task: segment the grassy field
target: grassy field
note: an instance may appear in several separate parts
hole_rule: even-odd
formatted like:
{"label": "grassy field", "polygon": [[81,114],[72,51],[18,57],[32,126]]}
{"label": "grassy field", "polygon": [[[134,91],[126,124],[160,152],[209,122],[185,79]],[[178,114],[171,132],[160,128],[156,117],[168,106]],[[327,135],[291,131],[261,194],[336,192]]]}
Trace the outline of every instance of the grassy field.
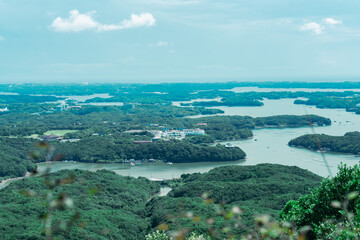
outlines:
{"label": "grassy field", "polygon": [[[52,135],[50,134],[56,135],[61,137],[68,133],[76,132],[79,130],[50,130],[46,132],[42,135]],[[41,137],[37,134],[33,134],[29,136],[24,137],[27,138],[39,139]],[[18,136],[8,136],[6,137],[13,138],[18,138]]]}
{"label": "grassy field", "polygon": [[33,134],[29,136],[26,137],[28,138],[39,139],[39,135],[37,134]]}
{"label": "grassy field", "polygon": [[50,130],[46,132],[45,131],[44,135],[51,135],[51,134],[59,136],[63,136],[68,133],[76,132],[79,130]]}

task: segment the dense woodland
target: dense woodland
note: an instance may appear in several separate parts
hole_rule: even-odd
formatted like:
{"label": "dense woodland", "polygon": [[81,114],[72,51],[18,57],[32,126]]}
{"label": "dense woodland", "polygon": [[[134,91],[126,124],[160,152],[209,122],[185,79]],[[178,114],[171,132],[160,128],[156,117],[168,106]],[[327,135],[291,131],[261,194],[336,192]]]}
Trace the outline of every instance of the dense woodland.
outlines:
{"label": "dense woodland", "polygon": [[360,235],[359,229],[360,223],[359,215],[360,207],[360,198],[358,197],[360,190],[360,169],[358,164],[352,167],[341,165],[338,173],[335,177],[324,179],[320,185],[311,191],[311,193],[304,196],[295,201],[289,201],[280,214],[282,220],[293,223],[299,228],[306,226],[310,226],[312,230],[309,237],[319,239],[358,239]]}
{"label": "dense woodland", "polygon": [[33,139],[8,139],[0,138],[0,181],[3,179],[24,176],[28,172],[30,172],[36,169],[36,165],[28,160],[28,155],[33,148],[34,148],[35,142]]}
{"label": "dense woodland", "polygon": [[[351,224],[359,227],[359,220],[353,217],[345,218],[343,212],[354,213],[360,211],[358,194],[360,190],[359,180],[360,170],[359,166],[350,167],[341,166],[337,175],[331,179],[324,179],[306,170],[295,167],[272,164],[261,164],[254,166],[231,166],[216,168],[204,174],[184,174],[180,179],[167,182],[173,189],[167,196],[161,197],[152,196],[160,190],[160,185],[143,178],[124,177],[107,170],[93,172],[77,170],[65,170],[42,177],[34,177],[26,178],[10,184],[7,188],[0,190],[0,234],[5,239],[45,239],[44,230],[44,217],[47,213],[49,201],[43,198],[51,190],[53,199],[72,198],[71,207],[60,207],[53,211],[52,228],[54,236],[59,239],[144,239],[146,234],[156,230],[159,225],[171,232],[175,230],[182,232],[186,229],[185,234],[193,231],[204,236],[211,235],[215,239],[232,236],[240,237],[244,233],[253,231],[254,214],[268,214],[278,221],[288,221],[288,225],[295,224],[293,230],[276,230],[270,239],[277,239],[277,234],[291,234],[305,226],[313,227],[306,235],[312,239],[352,239],[359,231],[351,228]],[[228,215],[224,216],[218,213],[220,207],[226,211],[234,209],[234,205],[242,209],[240,220]],[[62,221],[69,220],[71,216],[76,216],[69,228],[65,225],[58,224]],[[244,225],[224,231],[224,226],[236,226],[238,220]],[[49,183],[57,183],[57,187],[52,188]],[[166,236],[157,240],[170,239]],[[266,226],[271,231],[273,225]]]}
{"label": "dense woodland", "polygon": [[[204,203],[202,197],[205,192],[207,194],[207,198],[219,204],[226,204],[226,208],[230,210],[232,206],[237,206],[244,210],[242,217],[246,225],[252,226],[255,214],[265,213],[271,215],[276,218],[283,207],[289,200],[296,199],[309,192],[308,189],[319,185],[322,178],[306,170],[301,169],[297,167],[292,167],[270,164],[262,164],[254,166],[230,166],[217,168],[203,174],[183,174],[180,180],[170,182],[169,184],[174,189],[165,197],[160,197],[152,199],[148,205],[150,216],[151,224],[154,228],[164,222],[170,225],[171,229],[175,229],[190,225],[194,229],[200,232],[204,232],[211,226],[219,232],[226,224],[221,216],[217,216],[214,212],[213,206]],[[185,216],[187,212],[192,212],[194,216],[199,216],[202,221],[194,222]],[[213,225],[209,226],[205,219],[212,218],[216,219]],[[240,229],[231,229],[238,234],[243,234],[246,230]]]}
{"label": "dense woodland", "polygon": [[202,145],[198,145],[183,141],[175,141],[177,140],[155,142],[151,143],[133,144],[132,139],[118,138],[114,135],[109,137],[93,136],[76,143],[61,143],[54,145],[57,153],[65,154],[65,159],[82,162],[93,162],[98,163],[121,162],[132,159],[138,160],[147,159],[154,159],[176,163],[191,162],[212,162],[235,161],[244,159],[246,155],[241,149],[236,147],[232,148],[227,148],[224,146],[219,144],[215,146]]}
{"label": "dense woodland", "polygon": [[[61,212],[57,212],[54,222],[70,215],[76,210],[80,215],[77,223],[70,231],[60,232],[60,239],[120,239],[143,239],[145,234],[160,224],[171,220],[167,218],[170,214],[180,218],[182,212],[190,211],[203,217],[210,217],[215,214],[213,206],[205,204],[200,197],[202,193],[209,192],[209,198],[214,198],[216,203],[223,202],[229,207],[235,205],[247,210],[245,214],[248,223],[252,215],[259,212],[271,214],[276,216],[288,200],[298,198],[303,194],[308,192],[308,188],[318,185],[322,179],[318,176],[300,168],[266,164],[255,166],[235,166],[218,168],[204,174],[185,175],[179,180],[173,184],[174,190],[165,197],[154,197],[145,208],[146,201],[153,194],[159,190],[159,185],[144,178],[135,179],[130,177],[123,177],[109,171],[102,170],[95,173],[86,171],[74,170],[64,170],[51,175],[51,179],[65,179],[70,175],[76,180],[72,183],[58,187],[53,195],[65,193],[74,200],[74,208]],[[7,239],[32,239],[41,238],[43,225],[41,221],[36,218],[47,210],[39,196],[30,197],[21,194],[20,190],[25,190],[37,193],[45,193],[47,189],[43,177],[31,177],[13,183],[5,189],[0,190],[0,202],[2,207],[0,227],[1,235]],[[201,227],[202,222],[193,227],[201,232],[206,226]],[[215,228],[221,228],[223,222],[214,222]],[[87,194],[94,188],[98,189],[96,193],[92,195]],[[180,225],[171,225],[171,227],[183,227]]]}
{"label": "dense woodland", "polygon": [[304,135],[290,141],[289,144],[290,146],[301,147],[308,148],[306,149],[317,151],[317,150],[333,152],[341,153],[360,154],[360,132],[349,132],[342,136],[332,136],[324,134],[310,134]]}
{"label": "dense woodland", "polygon": [[321,96],[323,97],[311,97],[307,100],[295,100],[294,104],[299,104],[312,105],[317,107],[318,108],[338,108],[345,109],[349,111],[353,111],[358,112],[359,109],[356,108],[356,104],[360,103],[360,98],[358,97],[348,98],[342,97],[338,97],[330,96],[332,97],[325,96]]}
{"label": "dense woodland", "polygon": [[[132,240],[144,239],[145,235],[150,230],[150,225],[146,218],[146,212],[145,205],[150,196],[159,191],[160,187],[157,183],[149,181],[145,178],[138,178],[124,177],[117,175],[113,172],[104,170],[94,172],[75,170],[64,170],[51,175],[49,182],[58,179],[66,179],[70,176],[76,179],[70,184],[61,186],[54,191],[54,199],[64,193],[71,198],[75,206],[65,211],[56,211],[53,219],[54,229],[57,221],[69,219],[72,214],[77,213],[79,218],[74,225],[68,230],[58,232],[57,239],[134,239]],[[40,196],[48,192],[44,177],[31,177],[13,183],[5,189],[0,190],[0,203],[1,207],[0,216],[0,236],[4,239],[45,239],[44,232],[44,225],[39,216],[43,215],[47,213],[47,208],[46,201]],[[30,198],[29,194],[22,194],[20,190],[25,190],[33,194]]]}

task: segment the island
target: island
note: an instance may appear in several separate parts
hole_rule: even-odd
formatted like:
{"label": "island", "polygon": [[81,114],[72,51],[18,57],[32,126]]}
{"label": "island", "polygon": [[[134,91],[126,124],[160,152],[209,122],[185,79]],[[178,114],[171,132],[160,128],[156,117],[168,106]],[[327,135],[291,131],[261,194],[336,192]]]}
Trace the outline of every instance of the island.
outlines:
{"label": "island", "polygon": [[332,136],[324,134],[307,134],[294,139],[289,142],[289,146],[296,147],[300,147],[315,151],[320,151],[340,153],[353,154],[357,156],[360,154],[360,132],[354,131],[356,132],[349,132],[342,136]]}

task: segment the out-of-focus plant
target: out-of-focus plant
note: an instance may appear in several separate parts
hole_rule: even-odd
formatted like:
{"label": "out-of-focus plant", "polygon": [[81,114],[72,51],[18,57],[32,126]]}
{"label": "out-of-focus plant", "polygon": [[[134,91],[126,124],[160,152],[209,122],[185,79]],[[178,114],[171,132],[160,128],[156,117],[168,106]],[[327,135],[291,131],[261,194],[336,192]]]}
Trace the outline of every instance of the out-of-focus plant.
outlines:
{"label": "out-of-focus plant", "polygon": [[281,213],[281,218],[286,221],[292,222],[298,227],[306,225],[311,226],[315,237],[323,239],[359,239],[360,235],[360,200],[359,196],[360,188],[360,167],[357,165],[350,167],[344,164],[339,166],[339,170],[336,177],[324,179],[319,187],[312,190],[311,193],[303,197],[296,201],[289,201]]}
{"label": "out-of-focus plant", "polygon": [[[250,227],[243,222],[242,215],[243,211],[239,207],[222,204],[216,204],[214,199],[209,199],[207,194],[203,194],[203,203],[212,207],[213,211],[213,217],[209,217],[205,219],[201,216],[195,215],[191,212],[179,213],[179,215],[171,219],[166,223],[161,224],[157,227],[165,232],[173,239],[179,240],[188,239],[190,235],[197,227],[194,226],[201,226],[202,233],[210,239],[281,239],[288,240],[323,239],[354,239],[356,240],[360,238],[360,200],[359,196],[360,190],[360,169],[359,164],[349,168],[345,165],[340,165],[339,171],[335,177],[324,179],[320,187],[314,189],[307,195],[296,201],[289,201],[283,210],[280,215],[281,221],[272,218],[268,215],[258,216],[254,217],[254,226]],[[186,224],[176,229],[171,229],[172,226],[181,226],[181,222]],[[246,230],[246,234],[239,233],[239,229]],[[179,222],[185,217],[190,221],[185,221]],[[214,227],[222,225],[221,229]]]}
{"label": "out-of-focus plant", "polygon": [[[183,216],[184,215],[192,222],[206,227],[205,231],[200,234],[195,231],[189,226],[178,229],[170,229],[170,225],[164,223],[158,226],[158,230],[147,240],[161,240],[165,239],[178,240],[208,240],[217,239],[221,240],[228,239],[290,239],[307,239],[306,235],[310,228],[308,227],[304,227],[298,230],[292,225],[286,222],[279,222],[273,219],[269,215],[256,216],[254,220],[254,227],[250,227],[245,224],[242,218],[243,211],[239,207],[234,206],[229,210],[225,204],[216,204],[213,199],[207,198],[207,194],[203,195],[204,204],[211,205],[214,211],[213,217],[204,219],[200,216],[195,215],[191,212],[187,212],[179,215]],[[214,228],[216,221],[223,222],[223,227],[220,229]],[[240,234],[236,231],[240,229],[244,229],[248,232],[245,234]],[[176,217],[172,219],[173,222],[177,221]]]}
{"label": "out-of-focus plant", "polygon": [[[54,156],[54,147],[46,142],[40,142],[37,144],[38,150],[34,151],[29,154],[29,159],[33,161],[45,160],[46,164],[46,168],[41,172],[34,170],[31,174],[32,176],[43,177],[45,183],[46,189],[45,193],[37,193],[31,190],[22,190],[21,193],[29,197],[38,198],[42,200],[47,210],[39,216],[39,219],[44,222],[44,233],[47,240],[54,239],[54,236],[64,231],[69,231],[80,216],[79,212],[74,207],[73,201],[67,193],[63,192],[58,192],[59,187],[75,182],[75,176],[71,175],[61,179],[54,179],[50,177],[51,165],[54,162],[62,160],[64,156],[60,154]],[[63,219],[55,221],[54,218],[59,211],[66,211],[68,210],[72,210],[67,220]]]}
{"label": "out-of-focus plant", "polygon": [[147,240],[171,240],[171,238],[167,235],[165,231],[161,230],[157,230],[153,232],[146,235],[145,238]]}
{"label": "out-of-focus plant", "polygon": [[[168,235],[164,230],[157,230],[153,232],[146,235],[146,240],[168,240],[183,239],[180,235],[178,236],[173,237],[169,236]],[[196,232],[191,232],[186,238],[186,240],[211,240],[211,238],[202,234],[200,234]]]}

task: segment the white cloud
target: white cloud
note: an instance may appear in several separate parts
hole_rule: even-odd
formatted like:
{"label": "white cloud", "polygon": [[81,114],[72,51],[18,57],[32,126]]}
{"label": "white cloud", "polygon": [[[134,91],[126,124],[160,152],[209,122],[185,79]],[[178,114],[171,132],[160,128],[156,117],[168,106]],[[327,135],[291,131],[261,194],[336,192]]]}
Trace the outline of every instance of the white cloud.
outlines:
{"label": "white cloud", "polygon": [[308,22],[310,23],[306,23],[300,27],[300,31],[311,31],[316,34],[319,35],[323,33],[323,31],[324,27],[322,25],[315,22]]}
{"label": "white cloud", "polygon": [[59,32],[78,32],[86,30],[105,31],[117,30],[133,28],[147,26],[151,26],[155,25],[155,19],[152,14],[148,13],[143,13],[139,15],[132,14],[130,19],[125,19],[118,24],[102,24],[93,19],[94,11],[87,13],[82,14],[77,10],[73,10],[69,12],[69,17],[65,18],[57,17],[52,23],[50,27],[53,30]]}
{"label": "white cloud", "polygon": [[341,20],[337,20],[332,18],[326,18],[321,21],[325,24],[331,25],[335,25],[342,24],[342,21]]}
{"label": "white cloud", "polygon": [[165,41],[159,40],[161,41],[157,41],[159,42],[149,44],[149,47],[169,47],[174,45],[173,43]]}
{"label": "white cloud", "polygon": [[142,2],[144,4],[155,4],[169,6],[190,5],[199,4],[205,2],[202,0],[147,0],[141,1],[143,0],[139,1]]}
{"label": "white cloud", "polygon": [[2,41],[6,39],[4,37],[0,35],[0,41]]}
{"label": "white cloud", "polygon": [[157,46],[161,47],[162,46],[167,46],[168,44],[168,42],[164,41],[159,41],[157,44]]}
{"label": "white cloud", "polygon": [[310,31],[318,35],[322,34],[327,26],[333,26],[337,25],[342,24],[342,22],[341,20],[337,20],[333,18],[324,18],[320,23],[314,22],[309,22],[304,24],[300,27],[300,31]]}
{"label": "white cloud", "polygon": [[154,44],[150,44],[150,46],[155,47],[160,47],[167,46],[170,44],[168,42],[164,41],[158,41],[158,42]]}

